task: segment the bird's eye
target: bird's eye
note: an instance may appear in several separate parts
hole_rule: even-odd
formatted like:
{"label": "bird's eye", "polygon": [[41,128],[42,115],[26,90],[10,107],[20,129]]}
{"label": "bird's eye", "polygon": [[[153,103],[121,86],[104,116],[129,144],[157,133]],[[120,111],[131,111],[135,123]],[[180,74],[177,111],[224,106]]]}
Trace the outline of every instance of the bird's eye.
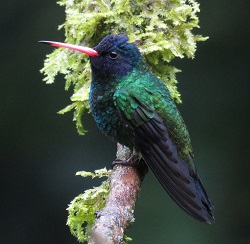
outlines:
{"label": "bird's eye", "polygon": [[109,57],[112,59],[116,59],[118,57],[118,53],[114,51],[113,51],[109,53]]}

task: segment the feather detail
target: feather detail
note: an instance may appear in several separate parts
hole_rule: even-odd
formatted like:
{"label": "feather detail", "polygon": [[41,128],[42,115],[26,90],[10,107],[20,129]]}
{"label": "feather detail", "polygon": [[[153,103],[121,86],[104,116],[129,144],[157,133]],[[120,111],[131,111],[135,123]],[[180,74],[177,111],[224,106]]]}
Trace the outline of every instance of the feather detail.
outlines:
{"label": "feather detail", "polygon": [[138,105],[130,119],[127,119],[123,112],[119,110],[119,114],[127,130],[127,132],[134,146],[142,155],[145,161],[157,179],[173,200],[185,211],[194,218],[202,222],[210,224],[214,222],[214,218],[212,212],[213,206],[209,199],[200,179],[197,173],[192,170],[189,166],[178,154],[177,146],[173,142],[169,134],[168,129],[163,120],[160,116],[144,106],[138,103]]}
{"label": "feather detail", "polygon": [[191,216],[200,221],[210,224],[214,222],[212,211],[213,207],[201,182],[197,174],[189,169],[188,165],[179,157],[176,147],[169,136],[168,130],[159,115],[155,114],[154,118],[151,119],[140,126],[129,132],[130,137],[138,151],[140,151],[144,159],[160,183],[174,201]]}

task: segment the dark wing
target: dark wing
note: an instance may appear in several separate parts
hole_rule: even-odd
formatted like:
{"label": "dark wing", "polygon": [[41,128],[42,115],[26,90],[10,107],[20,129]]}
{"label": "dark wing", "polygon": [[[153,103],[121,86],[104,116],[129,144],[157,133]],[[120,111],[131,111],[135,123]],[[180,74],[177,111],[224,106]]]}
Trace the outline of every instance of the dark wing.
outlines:
{"label": "dark wing", "polygon": [[[137,103],[137,107],[133,104],[134,109],[132,114],[127,114],[129,110],[123,111],[120,108],[119,113],[129,136],[135,147],[142,155],[144,159],[158,180],[174,201],[191,216],[198,220],[209,224],[213,222],[214,220],[212,213],[213,207],[199,178],[196,172],[191,171],[187,163],[184,162],[182,158],[179,157],[176,146],[169,135],[168,129],[159,115],[150,109],[142,105],[135,97],[133,103]],[[119,107],[119,101],[115,104]]]}

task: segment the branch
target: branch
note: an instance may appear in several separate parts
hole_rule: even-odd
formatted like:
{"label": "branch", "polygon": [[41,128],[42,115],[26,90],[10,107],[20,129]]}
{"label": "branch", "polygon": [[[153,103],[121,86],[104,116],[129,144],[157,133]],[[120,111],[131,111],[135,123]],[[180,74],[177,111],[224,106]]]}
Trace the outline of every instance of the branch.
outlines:
{"label": "branch", "polygon": [[[134,214],[135,205],[138,195],[142,181],[147,171],[147,167],[144,162],[138,161],[138,166],[140,162],[141,167],[135,167],[119,165],[115,166],[111,178],[110,187],[110,191],[109,195],[106,200],[106,204],[104,208],[97,213],[97,217],[93,226],[91,236],[89,240],[89,244],[109,244],[124,243],[124,235],[127,229],[131,224],[134,220],[133,212]],[[117,158],[121,160],[128,160],[131,156],[131,151],[126,147],[119,144],[117,146]]]}

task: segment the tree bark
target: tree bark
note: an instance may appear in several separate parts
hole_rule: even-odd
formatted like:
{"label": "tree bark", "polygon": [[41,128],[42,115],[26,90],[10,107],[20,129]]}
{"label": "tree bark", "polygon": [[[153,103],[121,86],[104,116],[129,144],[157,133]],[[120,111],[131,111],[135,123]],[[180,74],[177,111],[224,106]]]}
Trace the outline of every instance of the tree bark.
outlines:
{"label": "tree bark", "polygon": [[[104,208],[97,213],[97,217],[94,224],[92,228],[92,233],[88,243],[91,244],[113,244],[124,243],[124,235],[127,229],[131,224],[134,220],[134,213],[135,205],[138,195],[142,181],[147,171],[147,166],[142,161],[142,166],[138,167],[123,165],[116,165],[113,170],[111,178],[110,187],[110,191],[109,195],[106,200],[106,204]],[[131,160],[131,151],[126,147],[119,144],[117,146],[117,159],[122,160]],[[139,162],[132,162],[135,163],[141,164],[140,160],[136,160]]]}

